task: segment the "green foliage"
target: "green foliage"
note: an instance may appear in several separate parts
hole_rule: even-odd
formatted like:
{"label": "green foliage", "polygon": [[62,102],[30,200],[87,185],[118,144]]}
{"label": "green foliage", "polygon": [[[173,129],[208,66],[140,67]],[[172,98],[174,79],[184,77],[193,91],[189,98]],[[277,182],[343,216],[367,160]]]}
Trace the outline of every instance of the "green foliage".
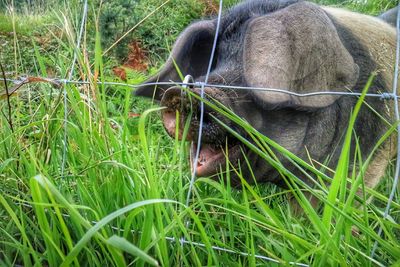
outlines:
{"label": "green foliage", "polygon": [[390,0],[363,0],[365,1],[357,0],[311,0],[313,1],[321,4],[328,5],[335,5],[337,6],[347,8],[356,11],[372,15],[378,15],[384,11],[388,9],[392,8],[396,6],[396,1]]}
{"label": "green foliage", "polygon": [[[2,10],[3,11],[11,6],[12,6],[15,11],[21,11],[24,9],[28,9],[33,6],[33,5],[32,1],[26,0],[14,1],[0,0],[0,10]],[[37,1],[36,5],[42,7],[40,8],[44,7],[45,3],[45,1]]]}
{"label": "green foliage", "polygon": [[[148,51],[150,58],[157,62],[165,60],[169,52],[167,46],[171,46],[179,32],[193,20],[200,18],[204,5],[201,1],[191,0],[171,0],[163,7],[153,15],[146,20],[130,34],[119,43],[114,51],[114,55],[120,60],[126,58],[128,54],[128,45],[133,41],[139,41],[147,52]],[[100,23],[100,30],[102,34],[102,39],[103,47],[107,48],[120,38],[123,34],[139,23],[145,16],[165,2],[158,0],[132,0],[128,1],[122,0],[113,0],[104,3],[101,10]]]}
{"label": "green foliage", "polygon": [[[284,190],[271,185],[249,185],[239,169],[234,170],[242,180],[242,188],[231,188],[229,175],[230,165],[218,177],[196,179],[190,206],[184,207],[190,178],[187,143],[166,136],[156,108],[148,102],[132,98],[132,88],[125,86],[101,86],[96,81],[113,81],[110,72],[113,62],[101,54],[107,46],[100,45],[100,34],[106,35],[95,31],[97,25],[89,25],[81,48],[75,46],[76,40],[66,35],[75,36],[80,21],[79,6],[72,5],[55,14],[56,27],[32,38],[21,33],[33,31],[32,26],[21,20],[21,27],[28,29],[18,34],[2,36],[2,45],[7,40],[0,58],[7,71],[37,75],[67,77],[74,51],[78,51],[78,61],[75,71],[76,79],[86,79],[90,84],[83,85],[69,84],[65,87],[68,97],[67,107],[62,104],[63,88],[44,83],[23,86],[11,100],[12,130],[7,119],[9,110],[6,100],[0,97],[0,265],[47,266],[69,265],[102,266],[144,266],[150,265],[173,266],[201,266],[205,265],[238,266],[279,266],[271,261],[256,258],[255,254],[267,256],[283,265],[295,262],[321,266],[385,266],[398,263],[400,232],[399,224],[400,196],[396,193],[389,220],[382,220],[382,214],[392,182],[392,169],[388,170],[387,178],[377,190],[368,189],[361,198],[356,193],[358,188],[362,188],[362,171],[351,171],[351,177],[345,177],[352,165],[363,171],[368,163],[356,158],[348,159],[349,142],[345,142],[342,159],[336,170],[332,189],[326,185],[333,181],[328,174],[294,155],[261,134],[226,108],[215,103],[205,103],[238,124],[252,137],[251,141],[245,139],[232,130],[228,129],[247,146],[284,175],[290,189]],[[193,17],[200,16],[203,4],[195,6],[199,10],[187,15],[184,3],[194,6],[195,2],[181,2],[174,0],[137,28],[129,38],[139,38],[154,60],[161,59],[153,64],[160,65],[168,52],[168,47],[179,32]],[[313,189],[296,177],[277,160],[275,153],[280,153],[305,170],[320,178]],[[124,2],[135,5],[136,18],[121,30],[121,35],[162,2],[144,0],[140,2]],[[287,200],[288,193],[293,194],[305,212],[303,216],[294,216]],[[129,70],[127,74],[128,84],[142,83],[146,76]],[[63,177],[60,172],[64,143],[64,128],[67,132],[66,170]],[[322,211],[313,208],[305,197],[310,193],[320,200]],[[219,246],[235,252],[245,252],[248,256],[214,250],[212,246]],[[369,256],[375,239],[378,243],[377,255],[373,260]],[[46,47],[42,38],[48,34],[54,38]],[[380,225],[385,230],[381,238],[377,236],[376,231]],[[117,19],[116,29],[109,29],[111,35],[123,23]],[[394,125],[380,143],[396,130]],[[368,204],[366,196],[374,196],[374,202]],[[347,136],[354,135],[350,124]],[[69,114],[64,125],[64,110]],[[344,177],[352,187],[346,188]],[[88,22],[96,23],[92,16]],[[363,150],[356,145],[356,152]],[[1,93],[5,86],[1,83]]]}
{"label": "green foliage", "polygon": [[12,8],[15,12],[20,13],[35,14],[48,12],[55,7],[58,7],[63,5],[67,2],[74,4],[78,4],[80,0],[73,0],[69,1],[61,0],[0,0],[0,10],[4,11],[4,10]]}
{"label": "green foliage", "polygon": [[[109,1],[104,3],[101,10],[100,23],[100,30],[102,34],[102,43],[103,47],[109,47],[123,35],[127,31],[139,21],[138,14],[135,13],[135,10],[138,4],[138,0],[125,1],[123,0]],[[132,42],[132,36],[128,36],[128,38],[126,38],[116,46],[115,54],[120,60],[126,57],[128,53],[128,45],[131,40]]]}

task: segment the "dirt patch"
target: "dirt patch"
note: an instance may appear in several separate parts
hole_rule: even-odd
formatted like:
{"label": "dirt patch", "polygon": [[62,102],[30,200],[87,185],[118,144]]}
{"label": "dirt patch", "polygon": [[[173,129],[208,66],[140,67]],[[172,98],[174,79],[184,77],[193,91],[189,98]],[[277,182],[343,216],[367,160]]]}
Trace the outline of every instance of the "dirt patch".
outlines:
{"label": "dirt patch", "polygon": [[127,58],[123,64],[121,66],[113,68],[113,71],[116,76],[125,81],[126,81],[126,68],[131,69],[137,71],[146,71],[148,66],[146,53],[142,48],[140,42],[136,41],[134,41],[129,44],[129,52]]}

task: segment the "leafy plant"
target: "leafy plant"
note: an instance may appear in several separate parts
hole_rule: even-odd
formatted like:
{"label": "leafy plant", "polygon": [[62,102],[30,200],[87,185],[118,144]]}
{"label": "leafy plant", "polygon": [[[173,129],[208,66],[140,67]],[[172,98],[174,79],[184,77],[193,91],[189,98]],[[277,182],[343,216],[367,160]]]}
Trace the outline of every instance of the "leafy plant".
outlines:
{"label": "leafy plant", "polygon": [[[167,137],[155,108],[148,102],[132,98],[132,89],[127,86],[105,86],[96,82],[115,80],[108,75],[111,62],[101,55],[108,46],[102,48],[100,34],[94,25],[86,25],[87,32],[81,47],[77,47],[75,38],[80,18],[72,7],[57,14],[60,32],[71,33],[69,37],[61,37],[53,31],[54,41],[50,53],[38,41],[22,43],[19,35],[18,42],[9,42],[11,57],[2,49],[2,62],[18,71],[26,70],[31,74],[46,76],[49,64],[55,69],[57,77],[67,77],[75,50],[78,58],[75,71],[76,79],[84,79],[87,84],[69,84],[59,88],[42,83],[21,88],[10,100],[13,130],[8,121],[9,106],[2,96],[0,105],[0,265],[53,266],[64,264],[92,266],[125,265],[199,266],[205,265],[244,266],[266,265],[274,266],[298,263],[314,265],[384,266],[398,263],[400,232],[399,226],[400,196],[396,194],[390,218],[382,220],[382,208],[387,201],[387,188],[391,187],[392,170],[388,169],[388,178],[375,190],[366,190],[366,194],[374,196],[372,204],[354,194],[362,181],[362,172],[353,171],[347,181],[355,186],[349,190],[339,175],[347,173],[352,164],[361,170],[368,165],[357,156],[352,160],[348,156],[349,142],[345,142],[341,160],[334,179],[321,170],[300,159],[261,134],[225,107],[207,100],[205,104],[234,121],[248,133],[251,139],[247,140],[231,130],[246,145],[279,170],[287,180],[290,190],[285,190],[272,185],[250,185],[240,171],[228,164],[218,177],[196,179],[189,205],[185,206],[190,173],[187,161],[187,143]],[[162,63],[168,49],[159,27],[170,27],[166,38],[173,38],[188,21],[183,6],[178,4],[156,12],[151,25],[142,24],[137,29],[149,27],[140,32],[143,43],[149,45],[149,51],[161,51],[152,57],[156,66]],[[321,178],[313,190],[291,173],[274,157],[274,153],[281,153],[302,169]],[[305,212],[305,216],[294,216],[289,206],[287,196],[294,193]],[[308,191],[320,200],[324,216],[311,207],[305,196]],[[242,181],[242,189],[231,188],[229,171],[235,171]],[[142,2],[142,15],[137,8],[138,18],[161,3],[154,0],[146,3]],[[141,82],[146,76],[131,71],[127,75],[129,84]],[[376,256],[372,259],[369,254],[376,239],[379,245]],[[65,173],[61,175],[64,145],[67,147]],[[375,231],[381,225],[385,233],[379,238]],[[67,107],[62,102],[64,87],[67,95]],[[361,209],[350,205],[355,201],[360,202]],[[354,135],[350,124],[347,140]],[[381,141],[396,130],[394,125]],[[32,57],[34,64],[26,63],[27,56]],[[358,232],[354,236],[352,226],[357,226]],[[328,182],[336,184],[330,188],[326,186]],[[64,130],[68,136],[64,144]],[[357,154],[362,149],[356,144]],[[24,55],[21,50],[30,51]]]}
{"label": "leafy plant", "polygon": [[[129,44],[133,41],[140,41],[142,46],[148,53],[150,58],[153,62],[164,61],[169,53],[167,46],[172,44],[179,32],[192,21],[201,16],[204,5],[201,1],[189,0],[171,0],[157,12],[144,21],[130,34],[117,44],[113,54],[121,61],[127,57]],[[139,23],[145,16],[165,2],[158,0],[132,0],[128,1],[120,0],[115,0],[104,2],[101,9],[100,24],[100,30],[102,34],[102,44],[105,49],[109,47],[128,31]]]}

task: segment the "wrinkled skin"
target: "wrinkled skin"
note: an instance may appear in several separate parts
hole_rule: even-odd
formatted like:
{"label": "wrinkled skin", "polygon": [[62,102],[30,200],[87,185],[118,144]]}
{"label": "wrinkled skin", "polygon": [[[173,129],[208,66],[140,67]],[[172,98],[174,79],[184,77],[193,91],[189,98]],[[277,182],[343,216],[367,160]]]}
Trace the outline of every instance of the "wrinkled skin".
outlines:
{"label": "wrinkled skin", "polygon": [[[380,43],[384,35],[389,42],[383,58],[389,62],[393,57],[395,35],[392,27],[371,17],[358,15],[348,12],[342,18],[340,10],[329,11],[310,3],[294,0],[247,1],[223,15],[213,66],[207,84],[219,84],[287,89],[295,93],[305,93],[321,91],[361,92],[372,72],[384,69],[374,52],[373,42]],[[310,157],[317,162],[324,163],[331,167],[337,163],[343,139],[356,98],[327,95],[302,98],[280,93],[215,88],[205,87],[206,98],[217,100],[248,122],[260,132],[308,162]],[[284,185],[283,180],[275,169],[228,134],[226,130],[211,118],[215,116],[246,137],[242,129],[214,111],[206,107],[200,158],[200,163],[196,166],[198,176],[210,176],[224,169],[226,159],[222,151],[228,146],[229,160],[236,166],[240,163],[245,176],[252,182],[249,170],[244,163],[243,150],[250,164],[256,180]],[[176,63],[183,75],[191,74],[197,82],[204,82],[217,20],[206,20],[191,24],[180,36],[176,42],[170,58],[161,71],[146,82],[167,81],[180,81],[172,58]],[[175,113],[178,109],[184,118],[190,112],[189,98],[177,87],[144,85],[135,92],[138,96],[153,97],[167,107],[162,115],[166,130],[171,136],[175,136]],[[365,105],[361,110],[355,126],[364,155],[368,156],[377,140],[387,131],[387,126]],[[389,92],[391,84],[390,68],[383,74],[378,74],[368,93]],[[195,109],[187,139],[197,142],[199,119],[199,101],[191,99]],[[390,122],[392,116],[384,101],[370,98],[367,103]],[[378,28],[376,38],[366,31],[370,44],[362,39],[363,29],[356,29],[357,22],[349,21],[354,17],[373,29]],[[277,154],[282,163],[296,175],[303,176],[281,155]],[[368,177],[375,184],[380,178],[381,169]],[[385,169],[388,159],[378,166]],[[192,88],[193,92],[200,94],[200,88]]]}

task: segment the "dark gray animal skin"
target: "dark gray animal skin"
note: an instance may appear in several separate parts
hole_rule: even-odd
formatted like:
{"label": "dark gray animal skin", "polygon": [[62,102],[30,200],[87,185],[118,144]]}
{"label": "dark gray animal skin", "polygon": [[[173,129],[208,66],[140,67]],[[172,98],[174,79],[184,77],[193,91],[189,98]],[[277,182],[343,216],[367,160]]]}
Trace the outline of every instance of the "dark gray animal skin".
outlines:
{"label": "dark gray animal skin", "polygon": [[[226,12],[222,18],[216,53],[209,79],[209,84],[222,84],[242,86],[252,86],[287,89],[300,93],[323,91],[361,92],[371,74],[378,73],[368,93],[390,92],[392,86],[395,43],[395,29],[379,19],[339,9],[318,6],[312,3],[294,0],[256,0],[243,3]],[[340,96],[322,96],[306,98],[296,98],[285,94],[212,88],[206,88],[206,94],[227,106],[262,133],[305,160],[309,161],[309,156],[317,162],[324,163],[329,158],[328,167],[335,167],[341,150],[341,143],[357,98]],[[180,80],[173,63],[173,58],[183,75],[191,74],[196,81],[204,81],[214,36],[216,19],[194,22],[181,34],[175,44],[170,58],[158,74],[146,82]],[[239,143],[209,117],[210,112],[244,135],[242,129],[208,109],[205,115],[201,162],[196,170],[201,177],[215,174],[226,161],[220,150],[228,139],[230,161],[236,164],[243,161]],[[138,96],[154,97],[168,108],[162,113],[167,133],[175,136],[175,111],[187,106],[187,99],[181,97],[180,88],[156,87],[144,84],[134,93]],[[389,128],[372,110],[364,105],[360,112],[355,128],[364,157],[368,156],[378,140]],[[383,175],[388,163],[395,155],[392,141],[388,141],[376,154],[365,176],[366,185],[374,187]],[[257,181],[270,182],[285,186],[277,171],[251,151],[243,147]],[[392,122],[393,114],[390,103],[374,98],[367,98],[368,104],[388,121]],[[197,140],[198,120],[196,116],[192,120],[189,139]],[[303,177],[284,157],[278,156],[284,165],[300,177]],[[252,181],[249,171],[242,163],[242,169],[247,177]],[[184,108],[180,114],[188,114],[188,108]],[[193,92],[201,92],[196,87]]]}
{"label": "dark gray animal skin", "polygon": [[395,7],[380,15],[379,18],[385,21],[395,27],[396,25],[397,15],[398,11],[398,7]]}

